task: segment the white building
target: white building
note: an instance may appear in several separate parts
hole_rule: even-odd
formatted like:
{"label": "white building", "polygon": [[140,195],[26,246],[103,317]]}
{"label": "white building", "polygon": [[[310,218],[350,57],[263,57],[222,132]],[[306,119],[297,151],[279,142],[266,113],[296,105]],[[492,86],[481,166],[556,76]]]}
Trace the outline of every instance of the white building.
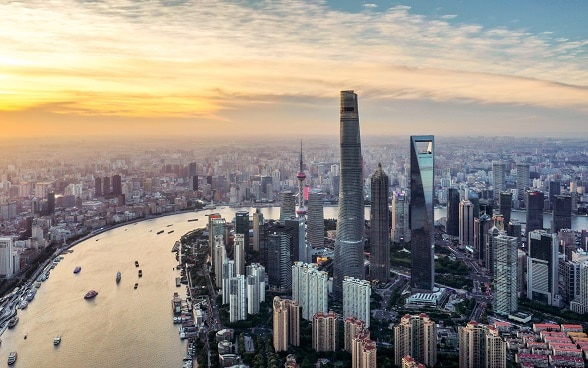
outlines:
{"label": "white building", "polygon": [[215,281],[215,285],[218,289],[222,287],[222,270],[223,264],[226,258],[226,250],[224,242],[222,235],[216,235],[214,241],[214,248],[213,257],[214,261],[213,265],[214,265]]}
{"label": "white building", "polygon": [[225,258],[222,267],[222,304],[226,304],[230,303],[230,289],[231,281],[236,275],[234,274],[235,266],[234,261],[228,258]]}
{"label": "white building", "polygon": [[246,279],[247,283],[247,310],[249,314],[255,314],[259,313],[260,303],[265,301],[265,268],[259,264],[255,263],[254,264],[248,265],[246,269],[247,277]]}
{"label": "white building", "polygon": [[370,325],[370,306],[371,286],[370,282],[366,280],[362,280],[346,276],[343,281],[343,318],[354,317],[365,322],[367,329]]}
{"label": "white building", "polygon": [[502,233],[495,238],[494,277],[494,309],[496,313],[507,316],[517,311],[518,307],[517,281],[518,249],[518,239],[515,237],[511,237]]}
{"label": "white building", "polygon": [[230,322],[234,322],[247,319],[246,285],[245,280],[245,275],[238,275],[230,280],[230,301],[229,305],[230,313]]}
{"label": "white building", "polygon": [[235,234],[234,241],[234,249],[235,271],[235,275],[245,275],[245,241],[244,234]]}
{"label": "white building", "polygon": [[10,276],[14,274],[15,270],[15,266],[14,245],[12,237],[0,237],[0,275],[6,276]]}
{"label": "white building", "polygon": [[311,321],[316,313],[320,312],[323,313],[328,313],[328,272],[318,270],[318,265],[300,262],[295,262],[292,268],[292,299],[298,302],[302,310],[302,318]]}

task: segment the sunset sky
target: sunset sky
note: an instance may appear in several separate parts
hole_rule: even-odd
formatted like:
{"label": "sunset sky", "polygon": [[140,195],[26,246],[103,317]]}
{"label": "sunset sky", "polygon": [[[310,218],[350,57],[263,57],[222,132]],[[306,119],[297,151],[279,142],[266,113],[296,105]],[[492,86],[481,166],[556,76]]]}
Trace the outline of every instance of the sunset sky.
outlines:
{"label": "sunset sky", "polygon": [[339,90],[354,89],[358,94],[362,135],[407,135],[412,134],[588,137],[588,3],[583,0],[545,0],[441,1],[429,0],[364,2],[347,0],[312,1],[182,0],[8,0],[0,1],[0,138],[69,136],[222,135],[339,135]]}

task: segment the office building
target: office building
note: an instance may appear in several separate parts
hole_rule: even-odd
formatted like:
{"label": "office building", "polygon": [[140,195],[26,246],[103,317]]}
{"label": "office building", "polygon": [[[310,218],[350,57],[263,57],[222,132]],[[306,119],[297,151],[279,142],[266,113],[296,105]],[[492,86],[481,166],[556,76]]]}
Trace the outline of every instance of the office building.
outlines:
{"label": "office building", "polygon": [[238,211],[235,215],[235,234],[242,234],[244,241],[244,249],[247,250],[249,249],[249,211]]}
{"label": "office building", "polygon": [[474,248],[473,257],[480,265],[484,265],[486,260],[486,245],[487,235],[493,224],[492,218],[487,214],[483,214],[478,218],[474,218]]}
{"label": "office building", "polygon": [[353,339],[352,346],[352,368],[376,368],[377,352],[376,342],[370,339],[369,331],[364,330],[356,335]]}
{"label": "office building", "polygon": [[244,235],[237,233],[234,238],[234,251],[235,271],[235,275],[245,275],[245,242]]}
{"label": "office building", "polygon": [[343,281],[343,318],[353,317],[365,321],[366,328],[369,328],[370,324],[370,307],[371,283],[366,280],[362,280],[346,276]]}
{"label": "office building", "polygon": [[15,263],[13,254],[14,252],[14,243],[12,237],[0,237],[0,276],[8,277],[15,273]]}
{"label": "office building", "polygon": [[102,178],[100,177],[95,177],[94,182],[95,180],[94,189],[94,197],[101,197],[103,194],[102,189]]}
{"label": "office building", "polygon": [[285,226],[291,236],[292,262],[298,261],[307,263],[311,262],[310,247],[307,246],[305,232],[306,229],[305,224],[305,217],[293,217],[285,220]]}
{"label": "office building", "polygon": [[475,246],[474,241],[474,216],[473,211],[474,207],[472,203],[468,200],[462,200],[459,205],[459,245],[462,247],[469,247],[471,250]]}
{"label": "office building", "polygon": [[410,214],[409,212],[411,235],[411,293],[430,292],[434,289],[434,219],[433,213],[434,187],[434,136],[411,136],[410,157],[411,163],[410,170],[411,174],[410,193]]}
{"label": "office building", "polygon": [[576,293],[574,300],[570,302],[570,310],[577,313],[582,314],[588,313],[588,262],[584,261],[578,263],[577,269],[578,277],[575,294]]}
{"label": "office building", "polygon": [[325,313],[319,312],[313,316],[312,323],[312,346],[315,351],[320,352],[334,352],[338,350],[338,320],[334,312]]}
{"label": "office building", "polygon": [[340,118],[340,183],[338,217],[334,255],[333,292],[334,297],[338,299],[342,297],[343,288],[342,284],[345,276],[364,279],[364,255],[363,251],[364,245],[364,214],[362,161],[357,95],[352,91],[341,91]]}
{"label": "office building", "polygon": [[188,165],[188,176],[191,177],[196,176],[197,174],[197,166],[196,162],[190,162]]}
{"label": "office building", "polygon": [[215,286],[218,288],[222,288],[222,268],[226,258],[226,250],[224,242],[224,238],[219,235],[214,238],[214,242],[215,240],[213,263],[214,268],[213,270],[215,274]]}
{"label": "office building", "polygon": [[507,343],[499,336],[498,331],[492,326],[484,325],[474,321],[469,321],[467,325],[458,327],[459,345],[459,368],[506,368]]}
{"label": "office building", "polygon": [[511,220],[512,202],[512,198],[513,194],[510,192],[503,192],[501,193],[500,194],[500,213],[504,219],[504,223],[508,224]]}
{"label": "office building", "polygon": [[121,176],[117,174],[112,177],[112,194],[116,196],[121,195],[122,193],[122,181]]}
{"label": "office building", "polygon": [[394,193],[392,197],[392,214],[391,237],[392,241],[396,243],[411,242],[411,236],[409,218],[409,197],[405,191],[399,193]]}
{"label": "office building", "polygon": [[571,229],[572,225],[571,223],[572,213],[572,197],[569,195],[557,195],[554,197],[553,208],[552,233],[556,233],[563,229]]}
{"label": "office building", "polygon": [[280,232],[275,232],[268,235],[268,251],[268,261],[267,268],[269,289],[273,291],[286,291],[291,289],[292,283],[292,261],[290,251],[291,253],[291,237],[289,234]]}
{"label": "office building", "polygon": [[520,201],[524,200],[524,195],[529,187],[530,173],[530,169],[529,164],[520,163],[516,165],[516,186],[518,195],[516,199]]}
{"label": "office building", "polygon": [[459,236],[459,214],[460,196],[459,192],[457,188],[448,188],[447,205],[447,210],[446,231],[447,235],[457,237]]}
{"label": "office building", "polygon": [[344,348],[346,352],[352,353],[353,338],[358,334],[365,331],[369,334],[369,330],[365,326],[365,321],[353,317],[349,317],[344,319]]}
{"label": "office building", "polygon": [[505,181],[506,169],[505,164],[501,161],[495,161],[492,163],[493,181],[493,187],[494,201],[498,206],[500,199],[500,193],[506,189],[505,185]]}
{"label": "office building", "polygon": [[47,193],[47,212],[49,215],[53,215],[55,212],[56,203],[55,192],[51,191]]}
{"label": "office building", "polygon": [[527,297],[532,300],[537,301],[551,305],[558,305],[559,301],[558,292],[558,248],[557,237],[543,230],[530,231],[528,238],[527,279]]}
{"label": "office building", "polygon": [[562,298],[564,302],[569,304],[576,299],[581,299],[580,289],[581,290],[581,262],[568,260],[560,264],[560,274],[563,275],[563,291]]}
{"label": "office building", "polygon": [[496,238],[502,230],[497,227],[493,218],[493,225],[488,232],[486,237],[485,254],[485,261],[484,266],[488,274],[492,275],[494,271],[495,256],[496,242]]}
{"label": "office building", "polygon": [[518,310],[518,295],[517,291],[518,281],[517,283],[518,275],[517,269],[518,261],[518,238],[507,236],[502,231],[494,240],[495,249],[494,270],[493,272],[494,278],[493,286],[494,290],[494,299],[493,303],[495,313],[505,316],[512,314]]}
{"label": "office building", "polygon": [[372,202],[370,212],[370,275],[372,280],[378,280],[384,284],[388,281],[390,273],[390,215],[388,205],[389,179],[383,170],[380,163],[371,178],[371,198]]}
{"label": "office building", "polygon": [[555,180],[549,182],[549,192],[550,208],[553,209],[553,204],[555,201],[555,196],[561,194],[561,181],[557,180]]}
{"label": "office building", "polygon": [[247,283],[247,310],[249,314],[255,314],[259,313],[260,303],[265,301],[265,279],[266,279],[264,267],[257,263],[253,263],[246,267]]}
{"label": "office building", "polygon": [[526,216],[526,225],[525,236],[527,237],[529,233],[535,230],[543,230],[543,218],[544,200],[544,196],[543,192],[539,191],[526,191],[526,207],[527,211]]}
{"label": "office building", "polygon": [[300,346],[300,308],[297,302],[275,296],[273,300],[273,337],[274,349],[276,352],[287,351],[289,346]]}
{"label": "office building", "polygon": [[230,291],[231,281],[235,276],[235,265],[234,261],[228,258],[225,258],[222,265],[222,274],[218,276],[222,278],[222,304],[230,304]]}
{"label": "office building", "polygon": [[195,176],[191,176],[191,190],[196,191],[198,191],[199,188],[198,175],[193,175]]}
{"label": "office building", "polygon": [[394,359],[396,365],[401,365],[402,358],[408,355],[429,367],[435,366],[437,359],[437,331],[435,322],[430,319],[424,312],[418,315],[404,315],[401,319],[399,324],[394,327]]}
{"label": "office building", "polygon": [[208,215],[208,221],[209,243],[211,263],[214,265],[215,263],[214,257],[214,253],[216,242],[216,237],[221,236],[225,239],[226,226],[226,222],[224,218],[222,218],[220,214],[216,213],[214,214]]}
{"label": "office building", "polygon": [[112,191],[111,190],[111,186],[110,177],[103,177],[102,181],[103,185],[102,192],[104,196],[110,195]]}
{"label": "office building", "polygon": [[322,192],[315,190],[311,190],[309,193],[307,211],[307,223],[306,236],[312,248],[324,248],[324,238],[325,234],[324,225],[323,198]]}
{"label": "office building", "polygon": [[230,318],[230,322],[234,322],[247,319],[247,312],[246,289],[245,275],[238,275],[230,279],[230,299],[229,306]]}
{"label": "office building", "polygon": [[253,238],[252,245],[253,251],[259,251],[261,246],[262,238],[263,240],[264,219],[263,215],[258,208],[253,214]]}
{"label": "office building", "polygon": [[295,217],[295,213],[296,197],[292,191],[286,190],[281,193],[280,219],[279,220],[283,225],[286,219],[290,219]]}
{"label": "office building", "polygon": [[316,313],[327,313],[328,309],[328,273],[324,271],[319,271],[317,264],[309,264],[301,262],[295,262],[292,268],[292,299],[299,303],[302,313],[302,318],[310,321]]}

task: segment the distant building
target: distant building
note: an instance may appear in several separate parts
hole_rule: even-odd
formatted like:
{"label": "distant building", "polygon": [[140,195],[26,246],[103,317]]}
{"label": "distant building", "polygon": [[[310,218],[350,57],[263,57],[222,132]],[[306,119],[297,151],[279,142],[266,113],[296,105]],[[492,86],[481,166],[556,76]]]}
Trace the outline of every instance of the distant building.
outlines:
{"label": "distant building", "polygon": [[279,219],[280,223],[284,224],[286,219],[290,219],[295,217],[296,197],[292,191],[282,191],[281,195],[280,218]]}
{"label": "distant building", "polygon": [[506,368],[507,344],[499,335],[498,331],[494,327],[481,324],[471,320],[465,327],[462,326],[458,327],[459,343],[459,368]]}
{"label": "distant building", "polygon": [[400,366],[402,362],[402,358],[408,355],[427,366],[431,367],[435,365],[437,361],[437,331],[435,322],[430,319],[426,314],[422,313],[419,315],[404,315],[401,319],[399,324],[394,327],[394,359],[396,365]]}
{"label": "distant building", "polygon": [[526,191],[529,187],[530,173],[530,169],[529,164],[521,163],[516,165],[516,185],[518,196],[516,199],[520,201],[524,200],[524,195]]}
{"label": "distant building", "polygon": [[518,241],[516,237],[511,237],[501,233],[494,239],[495,249],[494,272],[494,281],[493,285],[494,289],[494,300],[493,304],[495,313],[506,316],[515,312],[518,310],[518,297],[517,288],[518,284],[517,279],[518,245]]}
{"label": "distant building", "polygon": [[409,219],[409,198],[406,192],[399,193],[394,193],[392,197],[392,216],[391,237],[393,242],[398,243],[411,242],[411,237]]}
{"label": "distant building", "polygon": [[527,211],[526,218],[526,229],[525,234],[527,237],[529,233],[535,230],[543,230],[543,218],[544,200],[544,196],[543,192],[539,191],[527,191],[526,196],[526,207]]}
{"label": "distant building", "polygon": [[366,280],[362,280],[351,277],[345,277],[343,281],[343,318],[354,317],[364,321],[367,329],[370,325],[370,307],[371,283]]}
{"label": "distant building", "polygon": [[235,275],[245,275],[245,236],[240,233],[236,233],[234,239],[234,249],[235,271]]}
{"label": "distant building", "polygon": [[291,289],[292,285],[292,276],[291,241],[291,237],[288,233],[282,232],[275,232],[268,235],[268,251],[268,265],[267,263],[268,281],[270,290],[279,291],[286,291]]}
{"label": "distant building", "polygon": [[287,351],[289,346],[300,346],[300,308],[297,302],[286,299],[281,299],[280,297],[276,296],[273,301],[273,336],[274,348],[276,352]]}
{"label": "distant building", "polygon": [[370,224],[371,228],[370,243],[370,273],[371,279],[380,281],[384,283],[388,281],[390,273],[390,217],[388,205],[388,197],[389,179],[379,164],[371,179],[371,194],[372,204],[370,210]]}
{"label": "distant building", "polygon": [[338,321],[336,315],[332,312],[326,313],[318,312],[313,316],[312,323],[312,341],[313,349],[318,352],[334,352],[338,350]]}
{"label": "distant building", "polygon": [[121,195],[122,193],[122,181],[121,176],[117,174],[118,175],[114,175],[112,179],[112,194],[116,196]]}
{"label": "distant building", "polygon": [[512,198],[513,194],[510,192],[504,192],[500,193],[500,213],[504,219],[504,221],[507,225],[509,223],[511,219],[512,205]]}
{"label": "distant building", "polygon": [[264,215],[259,211],[261,210],[257,209],[253,214],[253,243],[252,245],[253,251],[259,251],[263,237],[264,221]]}
{"label": "distant building", "polygon": [[249,211],[238,211],[235,215],[235,234],[242,234],[244,242],[244,249],[247,250],[249,249]]}
{"label": "distant building", "polygon": [[459,204],[459,242],[460,246],[465,247],[469,247],[473,248],[475,246],[474,241],[474,215],[473,211],[474,205],[468,200],[462,200]]}
{"label": "distant building", "polygon": [[100,177],[95,177],[94,182],[95,180],[94,189],[94,197],[101,197],[103,194],[102,189],[102,178]]}
{"label": "distant building", "polygon": [[572,217],[572,197],[569,195],[555,195],[553,204],[552,202],[553,210],[552,228],[551,231],[552,233],[556,233],[563,229],[571,229],[572,225],[571,219]]}
{"label": "distant building", "polygon": [[0,275],[4,277],[13,275],[15,271],[15,263],[13,254],[14,252],[14,243],[12,237],[0,237]]}
{"label": "distant building", "polygon": [[459,212],[460,198],[460,194],[457,188],[448,188],[447,209],[447,216],[446,233],[451,236],[458,237],[459,235]]}
{"label": "distant building", "polygon": [[306,235],[310,244],[314,248],[324,248],[324,239],[325,235],[324,224],[323,197],[322,192],[315,190],[311,190],[308,197],[307,220],[307,224]]}
{"label": "distant building", "polygon": [[501,161],[496,161],[492,163],[493,183],[494,202],[498,205],[500,200],[500,193],[505,190],[505,180],[506,170],[505,163]]}

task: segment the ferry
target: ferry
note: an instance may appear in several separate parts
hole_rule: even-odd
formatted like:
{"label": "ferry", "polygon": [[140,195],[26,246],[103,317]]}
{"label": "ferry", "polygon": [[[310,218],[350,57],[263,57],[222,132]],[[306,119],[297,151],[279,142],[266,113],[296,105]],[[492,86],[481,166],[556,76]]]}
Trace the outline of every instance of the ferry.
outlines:
{"label": "ferry", "polygon": [[168,234],[170,234],[174,232],[174,230],[170,230],[172,231],[168,231]]}
{"label": "ferry", "polygon": [[135,261],[135,267],[139,267],[139,262],[137,261]]}
{"label": "ferry", "polygon": [[91,299],[98,295],[98,292],[94,290],[91,290],[85,294],[84,299]]}
{"label": "ferry", "polygon": [[161,230],[157,232],[157,235],[164,233],[164,230]]}
{"label": "ferry", "polygon": [[17,316],[13,316],[9,321],[7,326],[9,327],[7,328],[12,328],[18,323],[19,319],[19,317]]}
{"label": "ferry", "polygon": [[76,274],[80,272],[81,271],[81,267],[80,266],[76,266],[73,272],[74,273]]}
{"label": "ferry", "polygon": [[15,363],[17,358],[17,352],[10,352],[8,358],[8,365],[11,365]]}
{"label": "ferry", "polygon": [[134,289],[137,289],[138,287],[138,283],[135,283],[134,285]]}
{"label": "ferry", "polygon": [[55,345],[59,345],[61,342],[61,336],[56,336],[53,341],[54,346]]}
{"label": "ferry", "polygon": [[139,270],[138,273],[138,277],[142,277],[142,270]]}
{"label": "ferry", "polygon": [[120,271],[118,271],[116,275],[116,283],[119,283],[121,279],[121,275],[122,276]]}
{"label": "ferry", "polygon": [[192,218],[194,219],[188,219],[188,222],[198,221],[198,219],[196,218]]}

